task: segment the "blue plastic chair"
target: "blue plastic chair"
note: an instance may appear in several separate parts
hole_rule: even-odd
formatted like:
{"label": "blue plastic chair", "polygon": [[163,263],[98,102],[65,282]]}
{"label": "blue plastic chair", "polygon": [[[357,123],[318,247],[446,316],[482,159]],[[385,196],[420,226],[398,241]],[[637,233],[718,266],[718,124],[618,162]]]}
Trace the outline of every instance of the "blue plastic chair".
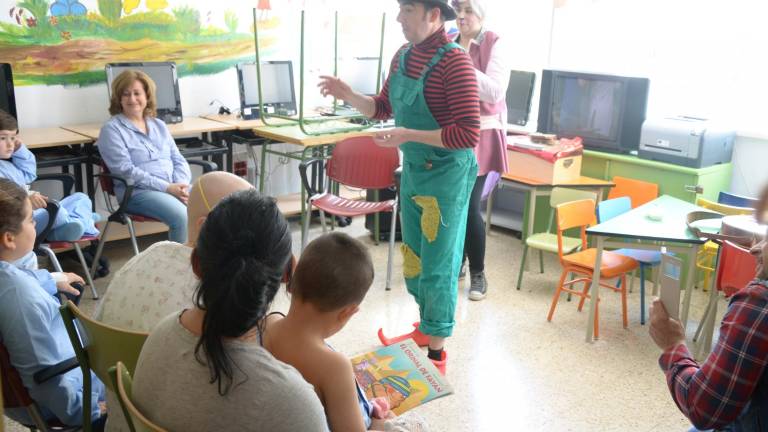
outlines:
{"label": "blue plastic chair", "polygon": [[[653,267],[661,263],[661,252],[652,250],[623,248],[611,252],[634,258],[640,265],[639,269],[640,275],[640,318],[641,324],[645,325],[645,269]],[[598,223],[604,222],[631,210],[631,199],[625,196],[600,202],[597,207],[597,213]]]}
{"label": "blue plastic chair", "polygon": [[754,208],[759,204],[759,200],[755,198],[738,195],[727,192],[721,191],[718,197],[718,203],[738,207]]}

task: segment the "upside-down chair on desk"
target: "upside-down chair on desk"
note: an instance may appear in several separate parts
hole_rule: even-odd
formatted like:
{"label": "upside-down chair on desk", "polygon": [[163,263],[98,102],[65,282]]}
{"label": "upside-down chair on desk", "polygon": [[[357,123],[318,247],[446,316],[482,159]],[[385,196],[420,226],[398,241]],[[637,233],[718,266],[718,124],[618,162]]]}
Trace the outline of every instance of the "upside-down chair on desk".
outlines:
{"label": "upside-down chair on desk", "polygon": [[[395,187],[394,173],[399,165],[399,156],[398,149],[378,146],[371,137],[357,137],[344,140],[336,144],[331,157],[326,166],[327,175],[330,180],[326,192],[321,182],[314,187],[310,183],[307,172],[308,167],[324,163],[323,159],[311,159],[300,164],[299,168],[303,185],[308,194],[308,207],[302,230],[302,250],[307,243],[309,224],[313,207],[319,209],[323,231],[326,231],[325,213],[337,216],[355,217],[382,212],[391,212],[393,216],[391,220],[386,285],[386,290],[390,289],[398,203],[396,199],[378,202],[347,199],[333,193],[334,183],[362,189],[382,189]],[[378,229],[373,235],[378,244],[379,235]]]}
{"label": "upside-down chair on desk", "polygon": [[[161,222],[154,218],[144,215],[128,212],[126,206],[133,193],[134,185],[129,180],[117,175],[111,173],[106,165],[102,160],[101,167],[101,173],[96,175],[99,179],[106,207],[110,214],[107,219],[107,222],[101,233],[101,240],[99,243],[90,272],[91,277],[95,274],[109,230],[110,224],[114,222],[127,226],[135,255],[139,255],[139,250],[134,226],[133,222]],[[214,162],[201,160],[186,160],[190,164],[194,164],[203,167],[203,173],[211,172],[216,170],[217,166]],[[123,198],[115,205],[113,197],[117,200],[117,196],[115,190],[115,182],[121,183],[124,187]]]}

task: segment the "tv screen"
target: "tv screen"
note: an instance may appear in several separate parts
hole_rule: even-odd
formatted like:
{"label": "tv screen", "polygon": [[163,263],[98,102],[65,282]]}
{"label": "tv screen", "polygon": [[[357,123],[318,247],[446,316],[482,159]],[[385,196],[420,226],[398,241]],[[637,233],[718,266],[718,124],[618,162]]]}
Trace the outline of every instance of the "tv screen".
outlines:
{"label": "tv screen", "polygon": [[352,87],[356,91],[369,96],[374,96],[378,94],[377,88],[381,82],[378,77],[379,67],[379,57],[358,57],[350,61],[342,63],[342,69],[339,74],[340,78]]}
{"label": "tv screen", "polygon": [[[262,100],[266,113],[275,113],[285,115],[294,115],[296,111],[296,104],[291,61],[270,61],[260,63]],[[244,119],[259,118],[259,98],[258,71],[255,63],[246,63],[237,65],[242,115]]]}
{"label": "tv screen", "polygon": [[645,78],[619,76],[567,71],[544,70],[542,76],[539,110],[538,131],[569,138],[580,136],[586,148],[626,153],[638,150],[642,123],[645,117],[649,87],[649,80]]}
{"label": "tv screen", "polygon": [[523,126],[527,124],[529,117],[536,75],[534,72],[512,70],[510,76],[506,94],[507,116],[507,122],[511,124]]}
{"label": "tv screen", "polygon": [[108,91],[111,97],[112,81],[125,70],[140,70],[146,73],[154,82],[156,86],[157,112],[158,117],[167,123],[177,123],[181,122],[183,118],[178,83],[178,77],[175,63],[171,62],[136,62],[132,63],[113,63],[107,64],[106,68]]}
{"label": "tv screen", "polygon": [[624,92],[624,83],[620,81],[611,81],[573,77],[563,77],[555,81],[552,99],[551,125],[555,130],[568,131],[583,138],[596,138],[608,140],[616,140],[619,129],[619,122],[621,114],[621,103]]}
{"label": "tv screen", "polygon": [[8,113],[17,118],[17,114],[13,81],[11,65],[7,63],[0,63],[0,109]]}

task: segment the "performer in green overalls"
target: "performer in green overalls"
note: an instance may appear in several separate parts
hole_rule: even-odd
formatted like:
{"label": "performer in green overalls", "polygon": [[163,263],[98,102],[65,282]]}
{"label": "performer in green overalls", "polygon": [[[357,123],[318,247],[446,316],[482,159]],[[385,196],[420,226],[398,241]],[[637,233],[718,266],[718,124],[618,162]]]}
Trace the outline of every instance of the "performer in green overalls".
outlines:
{"label": "performer in green overalls", "polygon": [[429,346],[429,356],[444,373],[446,355],[443,349],[445,338],[452,334],[457,295],[459,269],[463,252],[469,195],[478,169],[472,148],[478,143],[480,126],[477,82],[471,60],[458,45],[450,41],[444,30],[444,20],[455,18],[455,13],[446,0],[400,1],[398,20],[409,43],[398,51],[392,63],[389,76],[379,96],[369,97],[356,92],[338,78],[323,76],[320,84],[322,95],[331,95],[349,102],[364,114],[374,118],[388,118],[394,114],[396,128],[378,134],[373,138],[381,146],[399,146],[403,153],[403,168],[400,191],[405,281],[408,289],[419,305],[420,321],[413,332],[390,339],[379,333],[382,343],[389,344],[408,338],[414,338],[419,345]]}

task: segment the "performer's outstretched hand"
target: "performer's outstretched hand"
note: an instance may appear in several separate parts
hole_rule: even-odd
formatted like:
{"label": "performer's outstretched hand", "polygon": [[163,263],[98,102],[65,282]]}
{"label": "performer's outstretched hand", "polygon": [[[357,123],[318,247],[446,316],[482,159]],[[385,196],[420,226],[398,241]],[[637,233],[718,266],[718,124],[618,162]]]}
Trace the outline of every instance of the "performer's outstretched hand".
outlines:
{"label": "performer's outstretched hand", "polygon": [[390,129],[376,133],[373,137],[375,143],[380,146],[385,147],[397,147],[402,144],[411,140],[409,137],[408,129],[400,127]]}
{"label": "performer's outstretched hand", "polygon": [[318,84],[322,96],[331,96],[336,98],[345,100],[350,98],[350,96],[354,93],[351,87],[346,83],[337,77],[322,75],[324,76],[320,76],[320,81]]}

